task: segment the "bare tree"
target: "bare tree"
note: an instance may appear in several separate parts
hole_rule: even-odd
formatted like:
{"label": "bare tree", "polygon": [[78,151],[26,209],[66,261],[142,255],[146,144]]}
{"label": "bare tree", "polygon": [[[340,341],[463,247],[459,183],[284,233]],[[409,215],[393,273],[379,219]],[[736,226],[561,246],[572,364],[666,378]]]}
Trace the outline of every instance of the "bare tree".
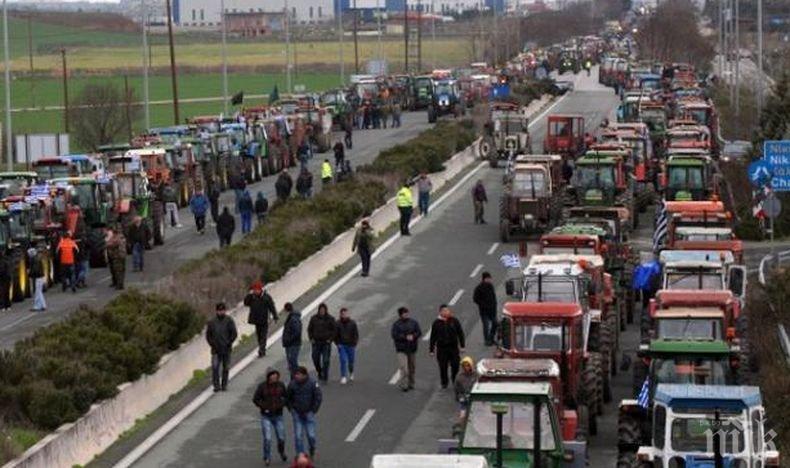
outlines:
{"label": "bare tree", "polygon": [[665,62],[687,62],[693,64],[700,69],[707,70],[714,55],[714,50],[710,40],[702,36],[699,30],[695,6],[688,0],[666,0],[660,4],[655,13],[639,24],[637,37],[642,57]]}
{"label": "bare tree", "polygon": [[140,118],[140,107],[130,104],[136,100],[132,91],[127,94],[120,88],[111,83],[97,85],[86,85],[70,105],[69,117],[72,137],[78,146],[87,150],[93,150],[102,145],[113,143],[127,137],[128,127]]}

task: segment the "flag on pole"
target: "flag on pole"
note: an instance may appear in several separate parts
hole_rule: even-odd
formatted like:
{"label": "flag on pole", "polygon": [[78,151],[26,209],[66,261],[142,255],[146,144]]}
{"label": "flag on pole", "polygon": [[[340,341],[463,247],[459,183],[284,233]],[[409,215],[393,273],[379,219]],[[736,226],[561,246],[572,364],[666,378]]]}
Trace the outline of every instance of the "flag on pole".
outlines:
{"label": "flag on pole", "polygon": [[279,93],[277,85],[275,83],[275,85],[269,96],[268,102],[269,104],[273,104],[279,101]]}
{"label": "flag on pole", "polygon": [[650,380],[648,375],[644,382],[637,398],[637,402],[639,406],[647,410],[649,406],[649,392]]}
{"label": "flag on pole", "polygon": [[653,238],[653,251],[657,253],[668,233],[668,215],[665,202],[662,202],[658,210]]}
{"label": "flag on pole", "polygon": [[510,254],[503,254],[500,258],[501,263],[507,268],[521,269],[521,264],[520,257],[516,254],[512,253]]}
{"label": "flag on pole", "polygon": [[231,105],[237,106],[243,104],[244,98],[244,93],[245,92],[241,91],[232,96],[231,101]]}

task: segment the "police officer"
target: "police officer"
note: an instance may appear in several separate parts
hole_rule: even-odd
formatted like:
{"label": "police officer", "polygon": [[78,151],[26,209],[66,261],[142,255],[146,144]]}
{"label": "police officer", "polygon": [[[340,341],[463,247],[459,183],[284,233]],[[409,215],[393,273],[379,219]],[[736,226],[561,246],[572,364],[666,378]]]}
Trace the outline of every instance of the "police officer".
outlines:
{"label": "police officer", "polygon": [[333,176],[333,172],[332,167],[328,159],[325,159],[321,167],[321,174],[322,184],[325,186],[331,183]]}
{"label": "police officer", "polygon": [[111,286],[119,290],[124,289],[126,248],[126,240],[121,230],[116,225],[109,231],[106,243],[107,252],[112,280]]}
{"label": "police officer", "polygon": [[413,209],[413,198],[411,188],[410,190],[408,181],[404,181],[402,188],[397,192],[397,204],[400,214],[400,234],[406,236],[410,236],[409,225]]}

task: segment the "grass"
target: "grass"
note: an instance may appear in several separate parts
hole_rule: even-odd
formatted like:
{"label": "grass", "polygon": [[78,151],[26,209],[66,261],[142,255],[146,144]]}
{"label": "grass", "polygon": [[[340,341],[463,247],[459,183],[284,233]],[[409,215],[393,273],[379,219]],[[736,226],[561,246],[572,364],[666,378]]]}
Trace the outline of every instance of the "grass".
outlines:
{"label": "grass", "polygon": [[37,430],[11,426],[5,426],[0,429],[0,457],[0,461],[4,462],[13,458],[21,454],[34,445],[47,434]]}

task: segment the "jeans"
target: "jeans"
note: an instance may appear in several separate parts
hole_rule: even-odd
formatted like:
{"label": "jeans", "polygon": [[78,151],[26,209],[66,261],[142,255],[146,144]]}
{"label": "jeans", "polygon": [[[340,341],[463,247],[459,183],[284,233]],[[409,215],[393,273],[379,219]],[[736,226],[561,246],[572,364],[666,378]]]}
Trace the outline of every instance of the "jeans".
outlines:
{"label": "jeans", "polygon": [[211,358],[212,376],[212,381],[214,390],[225,389],[227,386],[230,362],[230,352],[220,354],[212,352]]}
{"label": "jeans", "polygon": [[255,330],[257,339],[258,347],[258,352],[259,356],[264,356],[266,352],[267,343],[268,327],[268,323],[264,324],[255,324]]}
{"label": "jeans", "polygon": [[340,365],[340,371],[342,377],[347,377],[350,373],[352,376],[354,372],[355,352],[355,346],[337,344],[337,347]]}
{"label": "jeans", "polygon": [[61,267],[61,279],[63,291],[70,287],[72,291],[76,292],[76,272],[74,264],[62,264]]}
{"label": "jeans", "polygon": [[403,235],[410,235],[409,225],[411,218],[413,208],[411,206],[405,207],[399,207],[400,215],[400,233]]}
{"label": "jeans", "polygon": [[418,201],[419,211],[421,215],[427,215],[430,198],[430,192],[419,192]]}
{"label": "jeans", "polygon": [[222,248],[231,244],[232,240],[232,234],[228,236],[223,235],[219,236],[219,244],[220,248]]}
{"label": "jeans", "polygon": [[[458,348],[450,349],[437,348],[436,356],[439,368],[440,378],[442,387],[447,387],[450,379],[454,382],[459,371],[460,363],[460,357]],[[449,366],[451,374],[449,381],[447,373],[448,368]]]}
{"label": "jeans", "polygon": [[483,328],[484,339],[484,343],[488,345],[492,344],[495,340],[497,326],[495,314],[481,313],[480,312],[480,316]]}
{"label": "jeans", "polygon": [[241,189],[234,189],[235,200],[234,207],[235,207],[234,211],[238,213],[239,211],[239,201],[243,194],[243,190]]}
{"label": "jeans", "polygon": [[204,231],[205,227],[205,222],[206,218],[205,214],[201,215],[195,215],[194,217],[197,231],[202,233]]}
{"label": "jeans", "polygon": [[257,214],[256,214],[258,226],[265,222],[266,217],[266,213],[259,213]]}
{"label": "jeans", "polygon": [[484,215],[484,202],[482,201],[474,200],[474,204],[475,222],[477,224],[485,224]]}
{"label": "jeans", "polygon": [[294,428],[294,440],[296,453],[307,453],[304,449],[304,433],[306,433],[310,451],[314,451],[316,444],[316,431],[315,416],[313,412],[309,412],[305,414],[300,414],[294,411],[292,413]]}
{"label": "jeans", "polygon": [[399,371],[400,371],[400,376],[398,385],[401,389],[414,388],[415,382],[415,366],[416,362],[415,353],[406,353],[398,352],[397,355]]}
{"label": "jeans", "polygon": [[144,250],[142,243],[136,242],[132,246],[133,270],[141,271],[143,270],[144,262],[143,256]]}
{"label": "jeans", "polygon": [[371,254],[369,248],[358,248],[358,252],[361,262],[362,275],[366,276],[369,274],[371,259]]}
{"label": "jeans", "polygon": [[39,278],[35,278],[34,306],[33,309],[38,311],[43,310],[47,308],[43,290],[47,280],[43,277]]}
{"label": "jeans", "polygon": [[241,224],[242,234],[246,234],[250,232],[252,227],[252,212],[241,212]]}
{"label": "jeans", "polygon": [[288,367],[290,374],[293,374],[299,366],[299,357],[301,345],[296,345],[292,346],[285,347],[286,358]]}
{"label": "jeans", "polygon": [[90,263],[88,259],[80,261],[77,265],[78,269],[76,281],[78,285],[84,285],[86,281]]}
{"label": "jeans", "polygon": [[312,342],[312,358],[315,369],[319,379],[324,381],[328,380],[328,376],[331,353],[331,342]]}
{"label": "jeans", "polygon": [[172,227],[176,227],[176,226],[180,225],[178,210],[178,205],[174,202],[168,202],[165,204],[166,214],[166,219],[169,219]]}
{"label": "jeans", "polygon": [[284,420],[282,415],[261,415],[261,427],[263,438],[263,456],[264,460],[271,461],[271,445],[273,433],[276,437],[281,454],[284,452],[285,430]]}

